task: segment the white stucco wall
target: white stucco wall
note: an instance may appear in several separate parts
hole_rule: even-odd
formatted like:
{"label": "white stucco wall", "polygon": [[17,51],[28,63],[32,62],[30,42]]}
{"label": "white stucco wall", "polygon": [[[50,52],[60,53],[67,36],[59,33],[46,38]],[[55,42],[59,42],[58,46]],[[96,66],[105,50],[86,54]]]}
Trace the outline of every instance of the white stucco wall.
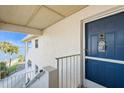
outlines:
{"label": "white stucco wall", "polygon": [[56,67],[56,62],[55,58],[57,57],[69,55],[76,54],[80,53],[80,21],[84,19],[99,13],[105,11],[114,7],[117,7],[115,6],[90,6],[70,16],[59,22],[44,30],[44,32],[42,36],[38,37],[39,41],[39,47],[38,49],[34,48],[34,40],[36,39],[32,40],[33,45],[32,43],[32,49],[30,53],[30,59],[36,64],[40,67],[43,67],[49,65],[55,67]]}

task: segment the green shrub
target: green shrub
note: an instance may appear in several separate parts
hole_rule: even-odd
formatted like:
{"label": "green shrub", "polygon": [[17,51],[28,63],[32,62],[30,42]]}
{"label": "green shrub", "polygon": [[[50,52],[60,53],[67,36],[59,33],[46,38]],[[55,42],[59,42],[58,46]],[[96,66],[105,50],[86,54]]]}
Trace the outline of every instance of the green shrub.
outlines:
{"label": "green shrub", "polygon": [[14,72],[16,72],[17,66],[18,65],[14,65],[12,66],[7,69],[9,75],[10,74]]}
{"label": "green shrub", "polygon": [[0,71],[6,71],[7,70],[6,63],[4,62],[0,62]]}
{"label": "green shrub", "polygon": [[0,79],[2,79],[11,74],[15,72],[16,72],[16,71],[18,64],[11,66],[7,68],[6,65],[6,63],[4,62],[0,62]]}
{"label": "green shrub", "polygon": [[7,72],[5,71],[0,71],[0,79],[2,79],[6,77],[7,76]]}
{"label": "green shrub", "polygon": [[4,62],[0,62],[0,79],[1,79],[5,78],[8,73],[7,74],[7,70],[6,63]]}

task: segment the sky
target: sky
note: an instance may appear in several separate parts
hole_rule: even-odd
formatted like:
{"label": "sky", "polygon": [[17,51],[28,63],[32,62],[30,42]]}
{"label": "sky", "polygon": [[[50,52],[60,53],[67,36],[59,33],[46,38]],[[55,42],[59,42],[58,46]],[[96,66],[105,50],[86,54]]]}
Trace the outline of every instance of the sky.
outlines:
{"label": "sky", "polygon": [[[27,36],[27,34],[20,33],[14,32],[9,32],[1,30],[0,31],[0,41],[6,41],[18,46],[19,46],[19,50],[20,48],[19,53],[19,54],[23,54],[24,56],[25,49],[24,51],[25,43],[21,41],[23,38]],[[5,56],[7,60],[8,58],[9,60],[9,56],[8,55],[4,56],[4,54],[0,53],[0,60],[1,60],[5,59]],[[14,55],[13,58],[14,58],[18,55]]]}

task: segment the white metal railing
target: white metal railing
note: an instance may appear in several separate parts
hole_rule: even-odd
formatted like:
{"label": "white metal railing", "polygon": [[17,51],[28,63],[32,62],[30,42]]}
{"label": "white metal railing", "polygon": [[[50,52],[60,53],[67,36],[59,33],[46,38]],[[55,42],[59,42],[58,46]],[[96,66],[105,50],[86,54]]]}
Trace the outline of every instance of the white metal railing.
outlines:
{"label": "white metal railing", "polygon": [[[37,82],[37,80],[38,80],[43,76],[45,72],[46,71],[40,70],[39,72],[31,81],[26,84],[26,88],[29,88],[33,86],[31,85],[36,85],[34,86],[38,88],[39,87],[39,83],[38,85],[34,83]],[[38,81],[38,82],[39,82],[40,81]]]}
{"label": "white metal railing", "polygon": [[0,79],[0,88],[24,88],[27,86],[25,85],[29,83],[27,82],[29,82],[36,76],[35,71],[31,71],[29,72],[25,72],[16,74],[16,73],[3,79]]}
{"label": "white metal railing", "polygon": [[58,76],[59,87],[62,88],[75,88],[79,87],[79,85],[81,84],[81,80],[80,76],[81,78],[80,73],[80,54],[77,54],[75,55],[66,56],[62,57],[56,58],[57,62]]}

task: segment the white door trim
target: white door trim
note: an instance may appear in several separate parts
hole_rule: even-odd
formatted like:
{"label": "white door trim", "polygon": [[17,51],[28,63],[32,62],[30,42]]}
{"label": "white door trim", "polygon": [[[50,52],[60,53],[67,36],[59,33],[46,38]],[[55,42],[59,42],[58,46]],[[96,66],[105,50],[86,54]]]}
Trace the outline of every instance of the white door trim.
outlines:
{"label": "white door trim", "polygon": [[[94,21],[108,16],[116,14],[122,12],[124,12],[124,6],[117,6],[119,7],[115,7],[101,13],[95,15],[87,18],[81,21],[82,26],[81,27],[81,34],[82,32],[81,38],[81,42],[82,46],[81,44],[82,47],[81,52],[82,56],[80,57],[83,57],[81,61],[82,63],[83,61],[83,67],[82,65],[83,69],[83,86],[86,87],[91,87],[87,85],[89,85],[85,77],[85,57],[86,59],[85,54],[85,50],[86,52],[85,45],[85,25],[86,23]],[[95,87],[95,82],[91,83],[94,84]],[[123,62],[119,62],[117,63],[121,63]],[[101,84],[100,86],[102,86]]]}
{"label": "white door trim", "polygon": [[85,56],[85,59],[88,59],[101,61],[109,63],[120,64],[124,64],[124,61],[120,60],[116,60],[105,58],[101,58],[95,57]]}

